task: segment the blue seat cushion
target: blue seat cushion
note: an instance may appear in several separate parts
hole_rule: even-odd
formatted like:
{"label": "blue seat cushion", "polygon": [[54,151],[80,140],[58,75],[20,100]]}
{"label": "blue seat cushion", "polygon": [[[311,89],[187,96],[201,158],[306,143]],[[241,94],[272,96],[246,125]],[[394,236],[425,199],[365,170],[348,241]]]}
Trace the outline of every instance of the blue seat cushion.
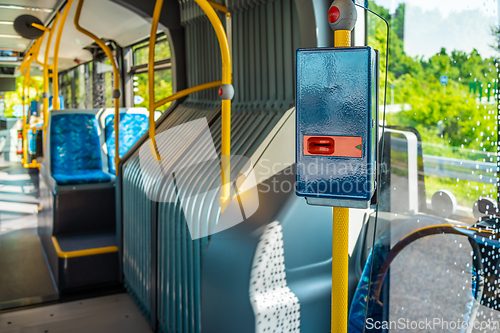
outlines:
{"label": "blue seat cushion", "polygon": [[86,184],[105,183],[111,181],[111,176],[101,170],[77,170],[69,174],[54,174],[52,175],[54,179],[58,185],[77,185]]}
{"label": "blue seat cushion", "polygon": [[[119,158],[123,157],[137,141],[148,129],[148,116],[144,114],[134,114],[120,113],[119,134]],[[115,166],[114,162],[115,152],[114,114],[106,116],[105,121],[105,136],[108,158],[108,168],[110,173],[115,173]]]}
{"label": "blue seat cushion", "polygon": [[50,140],[51,172],[53,177],[59,185],[82,184],[89,184],[107,182],[111,180],[110,176],[102,171],[102,161],[101,156],[100,141],[97,130],[97,121],[95,115],[91,114],[77,113],[53,115],[51,119]]}

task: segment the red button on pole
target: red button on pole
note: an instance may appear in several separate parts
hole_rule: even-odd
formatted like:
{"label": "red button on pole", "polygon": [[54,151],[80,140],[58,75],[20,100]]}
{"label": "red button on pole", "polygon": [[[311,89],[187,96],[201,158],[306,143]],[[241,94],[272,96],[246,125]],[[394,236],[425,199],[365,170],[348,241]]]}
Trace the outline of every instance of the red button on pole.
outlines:
{"label": "red button on pole", "polygon": [[339,19],[340,13],[338,8],[334,6],[332,6],[329,10],[328,18],[330,23],[334,23],[335,22]]}
{"label": "red button on pole", "polygon": [[303,156],[319,155],[335,157],[346,157],[361,158],[363,155],[363,142],[361,137],[337,136],[312,136],[304,135],[303,140]]}
{"label": "red button on pole", "polygon": [[333,139],[329,137],[310,137],[307,142],[308,148],[308,152],[313,155],[330,155],[334,153],[335,151],[335,144]]}

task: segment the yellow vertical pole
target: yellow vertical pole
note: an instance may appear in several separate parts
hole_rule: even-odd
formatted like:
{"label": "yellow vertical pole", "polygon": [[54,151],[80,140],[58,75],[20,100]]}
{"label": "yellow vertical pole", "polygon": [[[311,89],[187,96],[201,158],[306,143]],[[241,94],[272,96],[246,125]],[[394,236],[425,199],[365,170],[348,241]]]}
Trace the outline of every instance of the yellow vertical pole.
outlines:
{"label": "yellow vertical pole", "polygon": [[[331,333],[346,333],[348,320],[348,272],[349,266],[348,243],[349,221],[349,208],[337,207],[333,207],[333,227],[332,250],[332,292],[331,315]],[[334,32],[334,47],[351,47],[351,30],[338,30]]]}
{"label": "yellow vertical pole", "polygon": [[22,75],[24,75],[23,80],[23,84],[22,101],[23,105],[22,130],[22,144],[23,148],[22,161],[23,166],[26,168],[28,167],[28,141],[27,137],[28,133],[28,126],[29,117],[27,113],[28,110],[26,106],[27,106],[29,98],[30,83],[31,79],[30,74],[30,69],[29,64]]}
{"label": "yellow vertical pole", "polygon": [[77,6],[75,14],[74,21],[75,26],[78,31],[93,39],[101,48],[103,50],[110,61],[113,69],[113,83],[114,89],[113,94],[115,115],[114,118],[115,144],[115,155],[114,159],[115,167],[115,174],[118,175],[118,166],[120,161],[119,152],[119,129],[120,115],[119,111],[120,103],[120,76],[118,66],[115,58],[110,48],[100,39],[95,35],[89,31],[80,26],[79,22],[82,8],[84,0],[79,0]]}
{"label": "yellow vertical pole", "polygon": [[53,110],[59,110],[60,108],[59,94],[58,75],[58,59],[60,43],[65,23],[67,17],[72,4],[74,0],[68,0],[66,4],[62,16],[61,14],[60,22],[56,37],[54,53],[53,68]]}
{"label": "yellow vertical pole", "polygon": [[[229,202],[230,196],[230,168],[231,112],[231,100],[223,97],[222,102],[221,155],[221,167],[222,179],[220,204],[223,211]],[[222,85],[232,85],[231,56],[229,44],[227,36],[223,26],[214,8],[227,13],[227,8],[219,4],[205,0],[194,0],[205,13],[212,25],[217,36],[220,48],[222,60]],[[150,149],[153,156],[159,161],[162,161],[157,148],[155,137],[155,132],[154,109],[157,104],[154,99],[154,47],[156,40],[156,32],[163,3],[163,0],[157,0],[152,19],[151,33],[149,43],[148,71],[150,115],[149,124]]]}
{"label": "yellow vertical pole", "polygon": [[149,42],[148,65],[148,83],[149,105],[149,127],[150,149],[152,154],[156,159],[157,161],[161,161],[161,157],[158,151],[155,135],[156,135],[156,126],[154,116],[155,108],[156,108],[155,104],[154,69],[154,62],[156,39],[156,35],[160,16],[163,4],[163,0],[157,0],[155,6],[153,15]]}
{"label": "yellow vertical pole", "polygon": [[26,105],[25,109],[23,106],[23,164],[26,166],[28,163],[28,124],[29,120],[28,109],[28,104],[30,92],[30,83],[29,85],[30,75],[29,77],[30,68],[28,67],[26,74],[24,78],[25,85],[25,89],[28,91],[25,94],[24,101],[22,102]]}
{"label": "yellow vertical pole", "polygon": [[[46,28],[38,25],[40,30],[44,30],[43,34],[40,38],[36,40],[27,53],[27,55],[24,61],[21,65],[19,69],[23,76],[22,93],[22,104],[23,108],[22,125],[22,145],[23,149],[22,154],[22,163],[25,168],[36,166],[36,160],[33,160],[33,163],[28,163],[28,146],[27,135],[29,127],[28,123],[29,117],[26,113],[27,109],[26,106],[29,99],[29,91],[32,84],[34,84],[36,91],[37,96],[36,97],[38,101],[39,89],[35,82],[30,76],[30,67],[33,61],[38,62],[37,58],[40,50],[40,48],[47,30]],[[26,88],[28,92],[26,95]]]}
{"label": "yellow vertical pole", "polygon": [[26,152],[26,143],[25,145],[26,139],[26,125],[25,127],[26,119],[26,101],[25,103],[26,95],[26,90],[25,92],[26,86],[26,74],[23,75],[22,92],[22,104],[23,108],[22,123],[22,151],[23,149],[22,156],[22,161],[23,167],[26,162],[25,158]]}
{"label": "yellow vertical pole", "polygon": [[[223,211],[229,202],[230,196],[230,157],[231,135],[231,99],[222,99],[222,117],[221,140],[221,169],[222,177],[220,205]],[[221,51],[222,63],[222,85],[232,85],[231,61],[231,57],[228,39],[223,26],[218,16],[215,12],[214,9],[207,0],[194,0],[201,8],[205,13],[210,21],[214,29],[218,39]]]}
{"label": "yellow vertical pole", "polygon": [[44,121],[43,128],[44,133],[43,138],[44,143],[43,144],[43,149],[45,153],[45,144],[47,135],[46,130],[48,123],[49,96],[49,65],[48,61],[49,61],[50,48],[54,32],[57,26],[58,21],[60,16],[59,12],[57,12],[52,25],[52,28],[50,28],[45,50],[43,72],[44,81],[43,86],[43,117]]}

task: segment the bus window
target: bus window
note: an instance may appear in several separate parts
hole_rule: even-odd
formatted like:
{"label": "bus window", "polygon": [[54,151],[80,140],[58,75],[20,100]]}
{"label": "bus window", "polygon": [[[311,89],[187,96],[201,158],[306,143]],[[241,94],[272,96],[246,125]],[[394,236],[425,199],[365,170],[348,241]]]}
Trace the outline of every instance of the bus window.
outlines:
{"label": "bus window", "polygon": [[[463,330],[475,324],[485,328],[499,319],[496,296],[488,294],[498,280],[498,274],[493,231],[497,226],[498,219],[493,216],[497,211],[497,147],[498,49],[491,45],[498,45],[497,33],[490,28],[498,25],[498,5],[493,1],[460,3],[446,0],[423,4],[420,0],[392,1],[369,1],[369,8],[387,19],[391,28],[387,93],[384,97],[386,28],[385,23],[374,16],[368,16],[368,45],[381,51],[380,101],[381,121],[385,96],[387,101],[385,123],[379,210],[368,222],[363,258],[368,260],[351,307],[351,317],[359,308],[365,286],[370,289],[371,299],[367,316],[367,331],[374,331],[374,322],[386,323],[389,331],[417,329],[413,325],[431,320],[433,329],[440,331]],[[482,212],[476,202],[486,199],[490,202],[489,213]],[[366,285],[362,282],[365,276],[372,281]],[[463,25],[464,20],[474,25]]]}
{"label": "bus window", "polygon": [[[418,144],[420,163],[423,168],[418,174],[425,177],[425,201],[421,208],[432,210],[432,197],[439,190],[449,191],[456,199],[456,208],[453,213],[462,217],[473,217],[473,205],[481,197],[496,198],[496,161],[494,155],[496,148],[496,123],[495,119],[497,79],[496,51],[492,46],[496,40],[490,28],[496,24],[497,17],[495,5],[458,8],[447,1],[441,1],[436,11],[431,12],[414,1],[401,2],[397,5],[387,6],[384,1],[370,1],[371,8],[389,19],[392,31],[391,37],[387,102],[387,125],[410,128],[421,139]],[[369,16],[368,44],[383,50],[386,42],[384,23]],[[450,26],[459,26],[464,16],[479,23],[473,34],[481,38],[474,38],[470,29],[454,31],[450,38]],[[393,136],[392,156],[391,160],[397,164],[406,163],[401,155],[403,142]],[[381,74],[381,101],[383,100],[384,80]],[[429,25],[422,26],[421,18],[429,19]],[[382,56],[382,70],[385,64]],[[451,11],[451,5],[456,11]]]}
{"label": "bus window", "polygon": [[73,93],[73,86],[74,70],[69,70],[71,71],[67,71],[60,75],[61,76],[60,83],[60,88],[61,94],[64,98],[64,105],[68,108],[73,108],[74,106]]}
{"label": "bus window", "polygon": [[[131,72],[133,83],[134,106],[149,108],[148,89],[148,79],[147,66],[149,51],[149,44],[147,40],[132,47],[133,66]],[[161,34],[158,38],[156,43],[155,50],[155,97],[157,101],[172,95],[172,80],[171,63],[170,59],[171,55],[169,44],[165,35]],[[157,108],[157,111],[164,112],[172,103],[168,103]]]}
{"label": "bus window", "polygon": [[90,64],[84,64],[75,68],[73,73],[74,77],[74,83],[75,91],[74,89],[75,103],[76,103],[75,108],[80,109],[89,109],[92,107],[91,100],[91,81],[93,80],[90,79],[91,75],[89,69]]}

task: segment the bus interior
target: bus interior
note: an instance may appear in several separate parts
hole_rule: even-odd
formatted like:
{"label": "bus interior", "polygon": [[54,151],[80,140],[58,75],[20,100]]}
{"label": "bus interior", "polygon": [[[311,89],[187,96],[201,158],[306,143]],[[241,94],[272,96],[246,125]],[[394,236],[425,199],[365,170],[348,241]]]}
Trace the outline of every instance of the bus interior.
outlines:
{"label": "bus interior", "polygon": [[[339,211],[327,204],[314,204],[295,193],[301,148],[297,146],[299,54],[304,50],[334,50],[340,37],[329,27],[341,14],[331,10],[339,0],[247,0],[0,0],[0,332],[162,332],[166,333],[303,332],[395,332],[418,331],[500,332],[500,245],[499,241],[500,99],[500,0],[467,1],[447,0],[351,0],[357,19],[345,49],[373,51],[378,62],[373,88],[376,167],[374,199],[364,208],[343,208],[347,267],[335,266],[342,253],[336,250],[334,222]],[[358,58],[353,56],[350,61],[317,63],[310,75],[321,81],[326,72],[344,71],[356,75],[350,67]],[[346,328],[334,329],[333,307],[341,302]],[[346,273],[345,300],[343,287],[331,278]],[[356,87],[345,93],[355,100],[364,87]],[[333,91],[338,87],[336,81],[321,91]],[[341,121],[331,125],[353,131]]]}

